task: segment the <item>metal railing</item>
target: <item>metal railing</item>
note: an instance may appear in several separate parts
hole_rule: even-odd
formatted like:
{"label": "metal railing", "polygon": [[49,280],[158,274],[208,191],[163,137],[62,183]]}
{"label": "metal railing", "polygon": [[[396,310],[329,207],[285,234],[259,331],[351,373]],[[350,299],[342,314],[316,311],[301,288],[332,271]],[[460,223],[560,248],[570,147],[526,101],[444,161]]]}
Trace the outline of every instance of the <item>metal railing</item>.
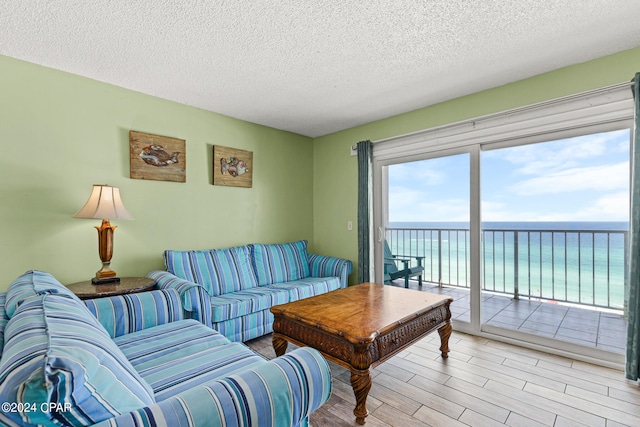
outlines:
{"label": "metal railing", "polygon": [[[628,232],[621,230],[536,230],[514,229],[482,229],[481,261],[483,290],[511,295],[516,299],[522,297],[557,301],[616,309],[623,309],[628,239]],[[387,241],[394,256],[423,256],[423,280],[441,285],[470,287],[470,261],[469,230],[460,228],[425,229],[417,228],[386,228]]]}

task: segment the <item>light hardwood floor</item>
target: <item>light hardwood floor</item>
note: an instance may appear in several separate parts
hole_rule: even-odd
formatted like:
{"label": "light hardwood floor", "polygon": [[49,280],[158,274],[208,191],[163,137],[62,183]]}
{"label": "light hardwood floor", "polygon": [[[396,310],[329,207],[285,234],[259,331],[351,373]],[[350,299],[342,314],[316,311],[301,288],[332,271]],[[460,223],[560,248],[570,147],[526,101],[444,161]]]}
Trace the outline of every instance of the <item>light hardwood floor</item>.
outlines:
{"label": "light hardwood floor", "polygon": [[[453,331],[449,343],[451,351],[448,360],[443,360],[439,354],[439,336],[432,334],[375,368],[372,373],[373,383],[367,402],[369,413],[366,424],[370,427],[383,426],[442,426],[446,427],[471,426],[485,427],[500,426],[548,426],[561,427],[578,426],[601,427],[640,426],[640,387],[638,383],[625,380],[623,372]],[[329,401],[311,416],[312,427],[356,426],[353,410],[355,401],[349,380],[349,371],[330,362],[333,380],[333,393]],[[269,358],[275,357],[271,342],[271,334],[246,343],[252,348]],[[290,344],[288,351],[296,347]]]}

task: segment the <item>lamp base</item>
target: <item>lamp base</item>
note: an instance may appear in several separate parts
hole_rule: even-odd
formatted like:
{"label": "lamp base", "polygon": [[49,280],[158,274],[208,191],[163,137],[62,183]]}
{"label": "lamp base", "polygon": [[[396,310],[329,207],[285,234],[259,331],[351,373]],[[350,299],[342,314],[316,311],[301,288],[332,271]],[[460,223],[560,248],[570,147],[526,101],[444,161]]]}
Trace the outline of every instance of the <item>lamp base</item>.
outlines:
{"label": "lamp base", "polygon": [[115,277],[99,278],[95,277],[91,279],[92,284],[97,285],[120,283],[120,279],[119,277]]}
{"label": "lamp base", "polygon": [[95,278],[92,278],[92,283],[95,285],[107,284],[111,284],[120,282],[120,278],[118,278],[115,271],[110,268],[110,261],[105,261],[103,260],[102,264],[102,268],[96,272]]}

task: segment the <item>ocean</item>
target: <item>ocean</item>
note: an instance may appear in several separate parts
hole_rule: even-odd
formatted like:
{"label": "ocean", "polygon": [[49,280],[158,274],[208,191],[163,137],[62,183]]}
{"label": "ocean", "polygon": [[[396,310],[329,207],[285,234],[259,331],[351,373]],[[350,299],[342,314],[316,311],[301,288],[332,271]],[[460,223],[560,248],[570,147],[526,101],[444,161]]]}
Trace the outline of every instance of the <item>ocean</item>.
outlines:
{"label": "ocean", "polygon": [[[626,241],[628,222],[483,222],[482,227],[481,277],[484,290],[514,295],[517,289],[518,296],[568,302],[617,309],[623,309],[624,296]],[[470,279],[469,258],[469,224],[464,222],[391,222],[386,232],[387,240],[393,254],[408,256],[423,256],[424,280],[468,287]]]}

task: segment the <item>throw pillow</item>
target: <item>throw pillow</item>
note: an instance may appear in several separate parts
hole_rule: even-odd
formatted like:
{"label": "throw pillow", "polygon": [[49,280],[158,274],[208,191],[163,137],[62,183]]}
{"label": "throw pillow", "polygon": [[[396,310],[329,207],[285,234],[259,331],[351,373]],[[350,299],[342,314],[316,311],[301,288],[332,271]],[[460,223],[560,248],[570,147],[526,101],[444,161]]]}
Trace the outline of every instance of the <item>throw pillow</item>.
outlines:
{"label": "throw pillow", "polygon": [[310,274],[307,251],[307,240],[301,240],[296,242],[280,244],[256,244],[252,245],[253,262],[260,286],[275,284],[307,278]]}
{"label": "throw pillow", "polygon": [[7,291],[5,309],[8,318],[11,318],[22,301],[31,296],[39,294],[47,293],[65,295],[80,302],[76,295],[62,284],[52,275],[45,272],[35,270],[31,270],[26,272],[11,283]]}
{"label": "throw pillow", "polygon": [[202,285],[208,291],[211,296],[216,296],[245,289],[256,287],[258,284],[251,260],[248,246],[240,246],[231,248],[195,251],[165,251],[165,264],[169,272],[183,279]]}

